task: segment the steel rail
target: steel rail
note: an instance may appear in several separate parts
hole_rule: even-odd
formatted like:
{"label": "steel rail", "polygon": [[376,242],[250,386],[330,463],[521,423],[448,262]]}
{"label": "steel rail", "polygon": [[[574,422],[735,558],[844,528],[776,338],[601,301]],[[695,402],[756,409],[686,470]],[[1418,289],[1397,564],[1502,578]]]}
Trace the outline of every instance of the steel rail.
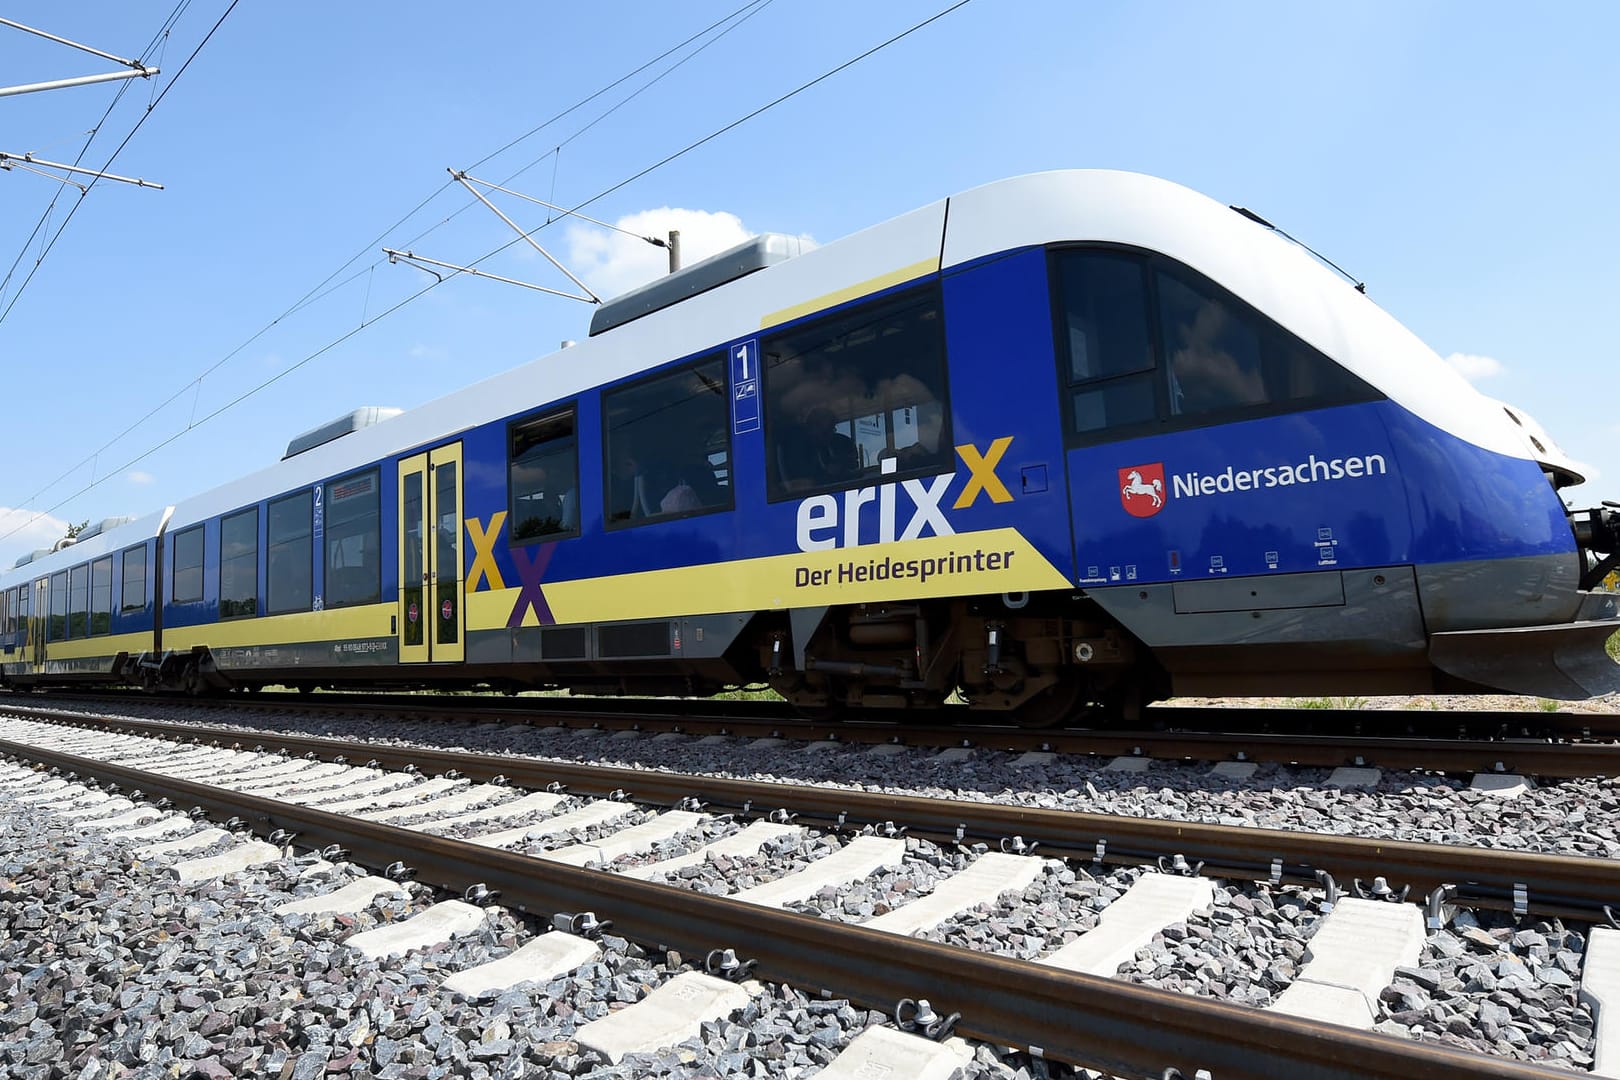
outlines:
{"label": "steel rail", "polygon": [[[784,702],[670,698],[514,697],[495,694],[466,695],[340,692],[310,695],[279,690],[201,700],[189,695],[157,695],[155,700],[246,709],[374,712],[451,719],[493,720],[566,725],[695,724],[705,734],[728,724],[751,730],[774,724],[799,737],[822,738],[841,732],[854,741],[887,741],[897,734],[908,741],[937,737],[954,746],[962,737],[979,744],[1011,738],[1015,750],[1052,737],[1099,734],[1129,737],[1132,731],[1115,726],[1028,728],[996,722],[995,715],[952,705],[932,712],[875,709],[850,711],[835,719],[812,720]],[[1253,706],[1194,706],[1160,703],[1144,711],[1141,737],[1163,736],[1168,731],[1305,735],[1316,734],[1447,740],[1563,737],[1593,739],[1620,739],[1620,714],[1458,709],[1362,709]],[[147,692],[57,691],[68,698],[151,701],[155,697]],[[925,722],[941,715],[963,718]]]}
{"label": "steel rail", "polygon": [[0,739],[0,752],[81,775],[91,775],[183,804],[195,803],[216,814],[243,817],[259,831],[288,830],[317,845],[339,844],[358,862],[376,867],[407,856],[422,880],[459,892],[475,882],[494,888],[508,905],[537,915],[591,911],[613,920],[617,931],[656,948],[672,948],[694,956],[726,946],[759,963],[755,974],[889,1011],[902,998],[928,998],[938,1009],[961,1012],[960,1033],[1118,1075],[1159,1078],[1172,1066],[1188,1077],[1203,1068],[1224,1080],[1268,1080],[1280,1076],[1319,1080],[1405,1080],[1416,1075],[1438,1080],[1551,1080],[1567,1072],[1295,1018],[910,938],[542,860],[93,760]]}
{"label": "steel rail", "polygon": [[[894,742],[935,747],[974,746],[1011,752],[1044,751],[1105,756],[1142,756],[1168,760],[1222,761],[1227,760],[1270,761],[1313,767],[1372,765],[1393,769],[1522,774],[1557,779],[1620,776],[1620,743],[1569,743],[1517,738],[1465,739],[1428,736],[1383,737],[1284,733],[1255,729],[1289,720],[1289,710],[1153,710],[1152,716],[1168,724],[1212,723],[1211,711],[1230,717],[1227,723],[1248,730],[1186,731],[1025,730],[977,726],[916,727],[886,723],[820,723],[768,713],[765,717],[683,715],[650,709],[616,708],[610,711],[517,709],[449,704],[413,705],[404,698],[398,706],[370,701],[313,705],[303,698],[278,707],[341,712],[382,712],[397,716],[443,719],[448,711],[461,722],[510,721],[629,730],[677,731],[690,734],[751,734],[876,744]],[[1331,714],[1334,724],[1377,714],[1349,711]],[[1535,719],[1541,714],[1498,714],[1501,724]],[[232,699],[230,707],[265,708],[262,700]],[[31,709],[7,703],[4,707],[27,715]]]}
{"label": "steel rail", "polygon": [[672,807],[693,798],[712,808],[749,817],[785,810],[802,822],[840,831],[892,824],[939,843],[999,846],[1015,837],[1040,845],[1042,853],[1084,862],[1137,865],[1180,855],[1207,875],[1311,885],[1323,870],[1341,884],[1384,877],[1396,890],[1407,887],[1422,896],[1449,885],[1455,890],[1451,901],[1469,906],[1511,908],[1587,921],[1604,919],[1604,907],[1620,902],[1620,861],[1181,821],[919,797],[829,787],[762,782],[634,768],[587,765],[534,759],[130,720],[119,720],[106,727],[143,735],[280,749],[296,756],[375,762],[386,769],[411,767],[428,774],[454,770],[475,781],[503,776],[517,786],[539,790],[555,784],[575,793],[606,797],[621,792],[642,803]]}

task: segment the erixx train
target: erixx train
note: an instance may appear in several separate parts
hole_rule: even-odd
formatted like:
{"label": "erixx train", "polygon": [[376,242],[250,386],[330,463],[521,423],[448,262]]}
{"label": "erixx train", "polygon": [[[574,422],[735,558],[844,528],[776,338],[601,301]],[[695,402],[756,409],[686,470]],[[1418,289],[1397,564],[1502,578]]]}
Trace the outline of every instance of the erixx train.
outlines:
{"label": "erixx train", "polygon": [[1557,492],[1582,474],[1525,415],[1482,396],[1391,316],[1266,223],[1163,180],[1119,172],[1067,171],[1013,178],[957,195],[818,249],[769,234],[598,307],[587,340],[403,415],[358,414],[296,440],[278,464],[180,504],[23,560],[0,579],[0,661],[9,687],[105,680],[154,687],[453,685],[691,694],[766,682],[803,708],[935,706],[951,697],[1040,724],[1087,706],[1126,707],[1173,694],[1303,694],[1498,690],[1569,699],[1616,687],[1603,642],[1618,625],[1613,596],[1593,588],[1620,548],[1615,510],[1568,511]]}

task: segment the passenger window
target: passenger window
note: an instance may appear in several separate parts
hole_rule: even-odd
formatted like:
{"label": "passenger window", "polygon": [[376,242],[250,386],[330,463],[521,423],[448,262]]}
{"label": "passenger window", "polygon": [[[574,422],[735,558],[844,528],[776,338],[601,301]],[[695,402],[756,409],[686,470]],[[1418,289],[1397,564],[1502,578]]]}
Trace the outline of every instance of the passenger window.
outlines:
{"label": "passenger window", "polygon": [[374,470],[327,483],[325,494],[325,565],[324,606],[330,608],[376,603],[380,600],[381,564],[379,473]]}
{"label": "passenger window", "polygon": [[220,619],[227,619],[253,616],[257,614],[257,578],[258,508],[254,507],[223,518],[221,524],[220,595]]}
{"label": "passenger window", "polygon": [[311,610],[313,600],[312,491],[303,491],[269,503],[267,522],[267,612],[272,614]]}
{"label": "passenger window", "polygon": [[124,550],[122,554],[122,571],[121,612],[126,613],[144,610],[147,603],[146,572],[147,551],[144,545]]}
{"label": "passenger window", "polygon": [[660,376],[604,395],[604,421],[608,467],[606,481],[607,524],[610,528],[731,508],[729,397],[724,356],[717,356],[676,372]]}
{"label": "passenger window", "polygon": [[112,561],[110,556],[97,560],[91,564],[90,598],[90,623],[89,632],[93,635],[105,635],[111,631]]}
{"label": "passenger window", "polygon": [[171,600],[177,603],[200,601],[203,597],[204,526],[198,525],[175,535],[173,545],[173,570],[171,586]]}
{"label": "passenger window", "polygon": [[949,470],[953,463],[946,384],[946,363],[940,301],[937,287],[865,306],[767,339],[762,342],[766,398],[768,495],[774,501],[873,481],[881,475],[912,475]]}
{"label": "passenger window", "polygon": [[50,577],[50,605],[48,627],[48,641],[65,641],[67,634],[68,594],[68,576],[66,572],[59,572]]}
{"label": "passenger window", "polygon": [[574,409],[570,408],[513,424],[509,429],[510,542],[515,545],[575,536],[579,534],[578,473]]}
{"label": "passenger window", "polygon": [[69,604],[68,635],[69,639],[81,639],[88,636],[88,618],[89,568],[87,564],[72,568],[69,572]]}

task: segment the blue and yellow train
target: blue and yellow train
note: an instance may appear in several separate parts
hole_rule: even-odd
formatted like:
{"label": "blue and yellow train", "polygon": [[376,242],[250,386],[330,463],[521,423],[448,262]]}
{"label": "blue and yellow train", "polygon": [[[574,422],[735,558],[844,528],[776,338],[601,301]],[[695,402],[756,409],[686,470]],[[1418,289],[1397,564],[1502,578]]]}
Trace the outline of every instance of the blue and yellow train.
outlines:
{"label": "blue and yellow train", "polygon": [[107,681],[162,687],[458,685],[691,694],[766,682],[803,707],[928,707],[953,697],[1032,722],[1180,694],[1294,694],[1503,690],[1569,698],[1615,687],[1602,642],[1617,626],[1613,596],[1594,588],[1620,546],[1613,510],[1567,511],[1557,491],[1582,475],[1527,417],[1478,393],[1392,317],[1266,224],[1163,180],[1076,170],[988,184],[812,251],[788,237],[764,236],[597,308],[588,340],[405,414],[360,413],[296,440],[283,460],[243,480],[25,560],[0,578],[0,659],[8,686]]}

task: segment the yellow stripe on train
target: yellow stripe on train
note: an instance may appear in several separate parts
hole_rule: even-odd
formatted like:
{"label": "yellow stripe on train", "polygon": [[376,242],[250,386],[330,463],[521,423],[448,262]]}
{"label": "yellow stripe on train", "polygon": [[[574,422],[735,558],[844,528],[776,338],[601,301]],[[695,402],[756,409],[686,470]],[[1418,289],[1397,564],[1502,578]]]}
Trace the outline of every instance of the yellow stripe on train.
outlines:
{"label": "yellow stripe on train", "polygon": [[[589,579],[540,584],[548,607],[557,623],[596,622],[978,594],[1012,593],[1072,587],[1072,583],[1014,528],[983,531]],[[468,630],[505,628],[520,598],[520,588],[476,592],[465,599]],[[522,626],[539,625],[537,613],[529,606],[523,613]]]}

